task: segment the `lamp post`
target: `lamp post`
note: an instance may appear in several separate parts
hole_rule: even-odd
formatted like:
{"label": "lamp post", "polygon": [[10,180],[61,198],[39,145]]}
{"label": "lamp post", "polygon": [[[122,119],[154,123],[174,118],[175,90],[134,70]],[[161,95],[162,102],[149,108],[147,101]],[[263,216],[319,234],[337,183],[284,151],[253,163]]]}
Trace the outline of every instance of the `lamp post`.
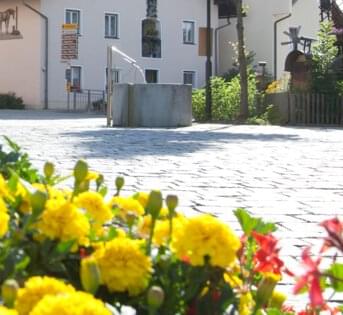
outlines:
{"label": "lamp post", "polygon": [[207,0],[207,22],[206,43],[206,49],[207,53],[206,64],[206,115],[208,120],[211,120],[212,116],[212,99],[211,82],[212,70],[211,51],[212,47],[211,42],[212,38],[211,33],[211,0]]}

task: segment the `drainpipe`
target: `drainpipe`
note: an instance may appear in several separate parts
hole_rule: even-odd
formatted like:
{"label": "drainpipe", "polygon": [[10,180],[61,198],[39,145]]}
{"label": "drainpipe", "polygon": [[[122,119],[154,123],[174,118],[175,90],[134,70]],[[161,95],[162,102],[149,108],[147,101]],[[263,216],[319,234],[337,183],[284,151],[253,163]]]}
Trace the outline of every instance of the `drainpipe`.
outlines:
{"label": "drainpipe", "polygon": [[215,75],[218,75],[218,63],[219,59],[218,52],[218,32],[224,28],[225,28],[231,24],[228,18],[228,23],[224,25],[220,26],[215,29]]}
{"label": "drainpipe", "polygon": [[48,81],[49,75],[48,77],[49,71],[48,59],[49,53],[48,46],[49,36],[48,32],[49,26],[48,17],[42,13],[25,2],[23,2],[24,5],[31,10],[40,16],[45,22],[45,68],[44,89],[44,109],[48,109],[49,107],[49,97],[48,99],[49,93]]}
{"label": "drainpipe", "polygon": [[279,23],[287,19],[292,16],[292,13],[289,13],[289,14],[284,17],[283,17],[279,19],[274,22],[274,78],[276,81],[277,77],[277,27]]}

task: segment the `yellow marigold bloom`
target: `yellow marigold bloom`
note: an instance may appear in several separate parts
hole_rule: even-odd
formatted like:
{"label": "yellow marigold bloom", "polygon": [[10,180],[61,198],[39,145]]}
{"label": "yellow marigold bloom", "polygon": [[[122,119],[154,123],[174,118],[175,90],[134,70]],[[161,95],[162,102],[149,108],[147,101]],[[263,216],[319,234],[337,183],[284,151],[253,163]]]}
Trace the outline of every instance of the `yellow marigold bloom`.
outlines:
{"label": "yellow marigold bloom", "polygon": [[9,309],[5,307],[0,305],[0,314],[3,315],[18,315],[17,311],[15,310]]}
{"label": "yellow marigold bloom", "polygon": [[96,250],[93,254],[98,263],[103,283],[108,287],[109,291],[114,292],[127,292],[132,296],[139,294],[147,287],[152,269],[152,264],[150,258],[144,254],[142,248],[143,242],[126,238],[118,238],[104,244]]}
{"label": "yellow marigold bloom", "polygon": [[241,294],[240,298],[239,309],[239,314],[242,315],[250,315],[252,312],[254,305],[255,305],[254,300],[250,292],[245,293]]}
{"label": "yellow marigold bloom", "polygon": [[151,226],[152,220],[151,215],[146,215],[142,217],[141,217],[140,221],[138,225],[138,233],[140,237],[145,238],[149,237]]}
{"label": "yellow marigold bloom", "polygon": [[115,198],[114,196],[110,202],[110,208],[117,207],[119,208],[119,212],[118,215],[124,220],[126,220],[126,215],[129,214],[133,214],[137,216],[139,216],[143,215],[145,211],[143,207],[138,200],[135,199],[130,197],[128,198],[117,196]]}
{"label": "yellow marigold bloom", "polygon": [[[68,285],[57,279],[48,277],[31,277],[25,284],[24,288],[19,289],[16,302],[15,303],[15,308],[18,312],[19,315],[29,315],[38,302],[44,297],[48,295],[55,295],[75,292],[75,289],[70,285]],[[62,315],[63,313],[59,314]]]}
{"label": "yellow marigold bloom", "polygon": [[228,267],[234,263],[236,259],[236,254],[241,245],[239,239],[230,228],[219,220],[210,215],[202,215],[188,219],[182,226],[173,236],[172,248],[179,259],[187,258],[193,266],[199,266],[204,265],[205,261],[205,257],[208,257],[211,265],[224,268]]}
{"label": "yellow marigold bloom", "polygon": [[232,288],[237,288],[242,286],[243,285],[243,281],[237,276],[237,273],[226,272],[224,275],[224,279],[231,287]]}
{"label": "yellow marigold bloom", "polygon": [[137,199],[144,209],[147,205],[147,203],[149,198],[149,194],[144,192],[140,192],[138,193],[133,197],[136,199]]}
{"label": "yellow marigold bloom", "polygon": [[6,234],[8,230],[8,226],[10,218],[9,214],[7,212],[7,207],[5,203],[1,197],[0,198],[0,237],[2,237]]}
{"label": "yellow marigold bloom", "polygon": [[96,192],[88,191],[79,194],[75,200],[75,204],[79,207],[85,209],[88,214],[98,223],[104,223],[112,219],[113,217],[112,211],[110,209],[105,203],[101,194]]}
{"label": "yellow marigold bloom", "polygon": [[105,305],[102,301],[95,299],[92,295],[82,292],[75,292],[66,294],[54,296],[46,296],[35,306],[30,315],[111,315],[111,312],[107,309]]}
{"label": "yellow marigold bloom", "polygon": [[9,190],[6,182],[2,175],[0,173],[0,197],[4,198],[13,199]]}
{"label": "yellow marigold bloom", "polygon": [[40,219],[37,224],[37,227],[43,235],[51,239],[65,241],[75,240],[80,245],[89,245],[88,237],[90,230],[90,225],[86,216],[73,204],[71,202],[58,200],[48,200],[44,211]]}

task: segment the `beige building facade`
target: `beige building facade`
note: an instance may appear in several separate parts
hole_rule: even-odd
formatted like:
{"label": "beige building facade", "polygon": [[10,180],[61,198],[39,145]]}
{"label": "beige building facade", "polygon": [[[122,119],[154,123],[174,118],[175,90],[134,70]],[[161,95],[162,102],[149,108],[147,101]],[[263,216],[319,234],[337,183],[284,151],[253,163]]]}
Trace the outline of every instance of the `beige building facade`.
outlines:
{"label": "beige building facade", "polygon": [[[244,0],[247,9],[247,13],[244,19],[246,48],[255,54],[254,64],[257,68],[260,61],[264,61],[267,63],[266,68],[269,74],[274,75],[278,78],[284,73],[284,66],[286,58],[292,49],[292,45],[281,45],[282,42],[289,42],[289,37],[282,32],[288,31],[290,27],[297,27],[301,25],[300,36],[316,38],[316,35],[319,29],[320,18],[319,1],[315,0]],[[219,34],[220,51],[219,66],[219,74],[222,74],[232,67],[235,54],[230,43],[236,41],[236,18],[231,18],[229,26],[222,29]]]}

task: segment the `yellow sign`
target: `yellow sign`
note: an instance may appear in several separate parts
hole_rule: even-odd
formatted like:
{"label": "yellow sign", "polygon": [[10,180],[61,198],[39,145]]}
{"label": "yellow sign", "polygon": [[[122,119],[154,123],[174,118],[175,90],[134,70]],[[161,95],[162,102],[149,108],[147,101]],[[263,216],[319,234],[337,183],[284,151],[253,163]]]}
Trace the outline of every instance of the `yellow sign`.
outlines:
{"label": "yellow sign", "polygon": [[78,28],[78,24],[63,24],[62,27],[63,30],[77,30]]}

